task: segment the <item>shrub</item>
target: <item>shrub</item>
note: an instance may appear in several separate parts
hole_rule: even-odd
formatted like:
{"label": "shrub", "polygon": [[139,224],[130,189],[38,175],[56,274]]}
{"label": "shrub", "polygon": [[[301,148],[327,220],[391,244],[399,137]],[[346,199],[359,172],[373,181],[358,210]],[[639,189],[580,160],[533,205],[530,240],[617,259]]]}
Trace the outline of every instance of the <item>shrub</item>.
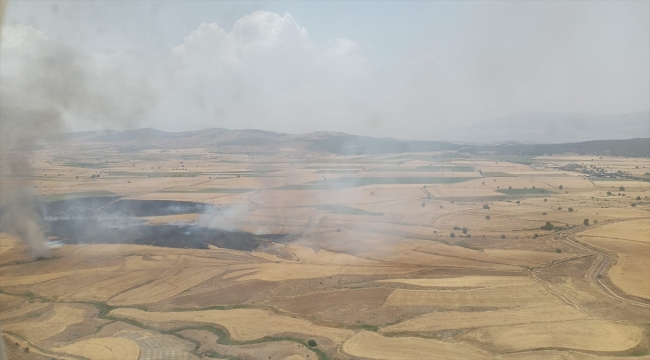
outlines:
{"label": "shrub", "polygon": [[612,195],[612,192],[611,191],[607,191],[607,195],[610,196]]}
{"label": "shrub", "polygon": [[619,189],[619,191],[622,191],[620,192],[625,191],[625,187],[624,186],[620,186]]}
{"label": "shrub", "polygon": [[534,238],[538,238],[539,236],[539,234],[535,233],[533,237]]}
{"label": "shrub", "polygon": [[573,212],[575,210],[571,207],[569,207],[568,210],[569,212]]}
{"label": "shrub", "polygon": [[490,220],[490,216],[488,215],[486,215],[485,218],[486,220]]}
{"label": "shrub", "polygon": [[543,212],[542,215],[547,215],[547,213],[545,212]]}
{"label": "shrub", "polygon": [[547,202],[547,199],[545,197],[544,202]]}
{"label": "shrub", "polygon": [[462,229],[463,234],[467,234],[468,230],[469,229],[465,227],[463,228]]}
{"label": "shrub", "polygon": [[315,347],[317,346],[317,342],[313,339],[311,339],[308,341],[308,345],[311,347]]}
{"label": "shrub", "polygon": [[544,230],[549,231],[553,230],[553,226],[550,221],[549,223],[548,220],[545,225],[541,226],[540,229]]}
{"label": "shrub", "polygon": [[510,189],[512,189],[512,186],[507,187]]}
{"label": "shrub", "polygon": [[562,251],[560,248],[556,248],[556,252],[559,253],[563,252]]}
{"label": "shrub", "polygon": [[484,204],[482,208],[485,209],[490,209],[489,205],[485,204],[485,206]]}
{"label": "shrub", "polygon": [[420,205],[423,207],[425,207],[426,206],[424,202]]}
{"label": "shrub", "polygon": [[502,233],[501,238],[502,239],[506,239],[506,235],[503,235]]}
{"label": "shrub", "polygon": [[456,237],[455,233],[451,233],[450,236],[450,238],[455,238]]}
{"label": "shrub", "polygon": [[517,199],[516,204],[518,204],[519,206],[520,202],[519,199],[518,201]]}
{"label": "shrub", "polygon": [[558,207],[557,210],[562,210],[562,207]]}
{"label": "shrub", "polygon": [[636,203],[632,203],[631,205],[632,207],[636,207],[638,205]]}
{"label": "shrub", "polygon": [[563,185],[560,185],[559,188],[561,191],[563,189]]}
{"label": "shrub", "polygon": [[583,225],[588,226],[589,226],[589,219],[584,219],[583,221]]}
{"label": "shrub", "polygon": [[641,200],[641,198],[642,197],[638,196],[634,199],[638,201],[639,200]]}
{"label": "shrub", "polygon": [[452,229],[455,230],[461,230],[461,228],[457,226],[456,226]]}

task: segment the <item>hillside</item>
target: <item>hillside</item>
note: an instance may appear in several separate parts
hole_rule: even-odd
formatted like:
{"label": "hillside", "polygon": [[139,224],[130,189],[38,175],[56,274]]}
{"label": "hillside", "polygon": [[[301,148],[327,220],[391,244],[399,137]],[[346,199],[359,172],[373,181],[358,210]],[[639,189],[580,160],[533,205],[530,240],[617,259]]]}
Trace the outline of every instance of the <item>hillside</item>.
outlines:
{"label": "hillside", "polygon": [[581,142],[595,140],[615,139],[619,140],[642,137],[650,137],[650,111],[636,113],[608,115],[575,114],[569,113],[533,113],[519,114],[490,120],[467,126],[450,128],[440,133],[446,139],[478,143],[489,143],[509,141],[515,141],[527,143],[544,143],[549,144]]}
{"label": "hillside", "polygon": [[[445,151],[476,155],[481,154],[532,156],[571,153],[584,155],[650,157],[650,138],[636,138],[621,140],[597,140],[581,142],[542,144],[507,143],[487,145],[462,144],[445,141],[413,141],[352,135],[339,132],[319,132],[304,134],[289,134],[250,129],[246,130],[230,130],[218,128],[213,128],[205,130],[173,133],[153,129],[141,129],[118,132],[114,131],[106,131],[60,134],[39,139],[35,143],[46,148],[56,147],[58,143],[75,144],[90,144],[94,146],[127,150],[204,148],[212,151],[226,153],[254,153],[303,150],[341,155],[351,155]],[[41,149],[38,147],[23,145],[20,149]]]}

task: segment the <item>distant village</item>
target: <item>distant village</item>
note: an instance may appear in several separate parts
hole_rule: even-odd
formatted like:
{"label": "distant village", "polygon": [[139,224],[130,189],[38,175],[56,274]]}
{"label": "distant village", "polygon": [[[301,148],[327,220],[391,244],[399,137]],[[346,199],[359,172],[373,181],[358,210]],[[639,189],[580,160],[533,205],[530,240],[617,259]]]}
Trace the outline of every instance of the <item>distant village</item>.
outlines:
{"label": "distant village", "polygon": [[650,172],[646,172],[641,176],[636,175],[620,170],[614,171],[593,165],[587,165],[575,163],[570,163],[562,165],[560,164],[547,163],[545,164],[534,164],[530,167],[537,169],[555,169],[565,171],[569,171],[582,173],[584,178],[588,178],[592,177],[599,178],[617,178],[650,181]]}

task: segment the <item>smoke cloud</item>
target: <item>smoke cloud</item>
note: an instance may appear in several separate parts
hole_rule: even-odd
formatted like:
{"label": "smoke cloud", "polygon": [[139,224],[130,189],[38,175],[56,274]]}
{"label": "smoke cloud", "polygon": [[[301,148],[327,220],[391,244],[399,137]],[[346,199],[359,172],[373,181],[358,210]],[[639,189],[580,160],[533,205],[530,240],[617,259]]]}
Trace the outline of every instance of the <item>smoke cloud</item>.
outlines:
{"label": "smoke cloud", "polygon": [[34,257],[47,256],[49,249],[43,236],[44,226],[36,212],[33,186],[30,181],[33,177],[30,153],[44,136],[59,133],[66,128],[67,120],[93,122],[113,127],[128,127],[133,125],[146,110],[155,103],[155,92],[144,76],[135,77],[117,63],[101,64],[94,58],[81,54],[65,44],[51,40],[42,32],[30,26],[17,25],[3,27],[0,48],[0,170],[0,230],[18,236],[28,244]]}

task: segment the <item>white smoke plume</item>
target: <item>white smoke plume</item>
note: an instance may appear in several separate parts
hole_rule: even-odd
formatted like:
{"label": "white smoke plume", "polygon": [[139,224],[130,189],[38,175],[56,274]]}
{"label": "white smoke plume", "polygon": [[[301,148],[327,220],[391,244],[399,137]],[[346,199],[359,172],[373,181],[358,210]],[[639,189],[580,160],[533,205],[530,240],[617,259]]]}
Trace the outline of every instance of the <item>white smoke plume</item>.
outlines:
{"label": "white smoke plume", "polygon": [[36,213],[34,193],[30,181],[32,177],[30,152],[44,136],[61,132],[65,128],[67,120],[94,122],[119,127],[126,127],[138,121],[139,117],[155,102],[156,92],[145,76],[131,73],[118,63],[101,64],[90,56],[85,56],[67,45],[50,39],[42,32],[30,26],[11,25],[3,27],[0,46],[0,230],[22,238],[31,249],[33,257],[47,256],[49,249],[44,240],[44,225]]}

